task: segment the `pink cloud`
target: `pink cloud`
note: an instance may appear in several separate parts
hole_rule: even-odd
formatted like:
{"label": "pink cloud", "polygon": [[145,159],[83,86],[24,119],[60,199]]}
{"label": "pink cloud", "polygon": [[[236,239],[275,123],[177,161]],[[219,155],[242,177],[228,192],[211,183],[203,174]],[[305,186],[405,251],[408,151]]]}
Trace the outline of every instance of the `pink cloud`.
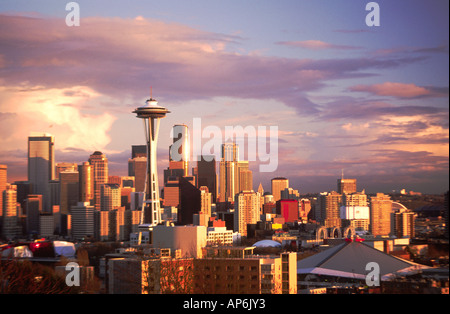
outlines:
{"label": "pink cloud", "polygon": [[380,96],[391,96],[401,98],[411,98],[427,96],[433,96],[433,91],[424,87],[421,87],[414,84],[410,84],[393,82],[386,82],[381,84],[367,85],[359,85],[348,88],[352,91],[362,92],[366,92],[374,94]]}
{"label": "pink cloud", "polygon": [[[316,116],[319,122],[337,120],[339,124],[364,118],[369,121],[386,115],[403,116],[427,114],[426,118],[443,112],[429,106],[403,107],[374,104],[365,106],[347,102],[317,105],[306,94],[318,90],[330,80],[368,77],[371,69],[393,69],[422,60],[418,57],[298,59],[231,52],[229,45],[239,45],[240,37],[203,31],[183,25],[142,18],[131,19],[111,18],[83,18],[81,27],[73,28],[65,27],[64,20],[9,16],[0,16],[0,23],[0,50],[1,84],[4,89],[0,91],[0,130],[5,139],[1,144],[7,150],[22,148],[28,131],[51,126],[50,133],[56,133],[59,150],[83,143],[91,149],[108,147],[110,140],[117,141],[118,127],[125,125],[113,109],[124,110],[131,122],[136,123],[127,104],[139,103],[152,85],[160,102],[169,104],[174,112],[185,112],[188,119],[193,115],[203,115],[202,111],[186,111],[186,102],[202,101],[206,102],[216,98],[230,97],[232,101],[239,100],[238,105],[232,108],[241,120],[255,121],[255,117],[245,116],[241,100],[273,100],[293,108],[292,120],[298,119],[295,112],[307,117]],[[291,143],[292,155],[280,153],[280,169],[285,165],[291,170],[290,157],[304,156],[304,152],[298,153],[299,140],[318,161],[310,161],[305,157],[308,166],[300,167],[298,171],[309,170],[311,163],[325,175],[337,163],[325,160],[336,155],[328,151],[333,122],[312,130],[296,121],[293,136],[284,135],[282,139]],[[395,94],[405,83],[385,83],[380,85],[361,85],[354,88],[375,94],[382,93],[399,97],[432,95],[433,88],[421,87],[411,84],[407,94]],[[287,46],[318,50],[335,49],[356,49],[357,47],[338,45],[315,40],[309,41],[279,43]],[[260,121],[279,123],[280,109],[274,106],[274,112],[268,111],[269,117]],[[221,109],[231,111],[229,107],[221,106],[215,112],[218,120],[224,121],[225,117],[217,113]],[[356,130],[345,136],[361,135],[361,130]],[[378,133],[367,140],[374,141],[381,138]],[[336,153],[349,151],[345,148],[334,148]],[[389,164],[383,164],[383,170],[389,169]],[[350,143],[350,136],[341,140]],[[335,167],[340,174],[341,165]],[[13,142],[22,143],[17,148]],[[95,138],[89,135],[100,133]],[[364,161],[363,156],[354,156]],[[40,114],[29,115],[29,111]],[[368,169],[369,161],[363,168]]]}
{"label": "pink cloud", "polygon": [[355,46],[339,45],[333,44],[325,42],[318,40],[308,40],[304,41],[285,41],[279,42],[276,44],[294,47],[298,47],[303,48],[315,50],[332,49],[340,49],[347,50],[354,49],[358,49],[360,48]]}

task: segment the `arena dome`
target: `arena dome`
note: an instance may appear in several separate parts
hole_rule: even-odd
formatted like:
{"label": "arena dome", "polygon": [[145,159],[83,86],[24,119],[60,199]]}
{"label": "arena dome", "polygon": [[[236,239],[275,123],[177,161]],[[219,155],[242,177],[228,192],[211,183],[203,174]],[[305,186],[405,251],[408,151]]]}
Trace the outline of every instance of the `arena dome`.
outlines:
{"label": "arena dome", "polygon": [[262,240],[253,244],[254,247],[281,247],[281,244],[278,242],[271,240]]}

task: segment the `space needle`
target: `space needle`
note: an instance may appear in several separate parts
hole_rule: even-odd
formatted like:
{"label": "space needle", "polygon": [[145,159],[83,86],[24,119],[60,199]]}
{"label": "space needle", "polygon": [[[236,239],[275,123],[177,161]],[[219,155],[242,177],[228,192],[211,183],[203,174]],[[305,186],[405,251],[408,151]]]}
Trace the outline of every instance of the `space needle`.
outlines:
{"label": "space needle", "polygon": [[[144,106],[136,108],[133,112],[139,118],[143,119],[146,139],[147,151],[147,162],[146,175],[143,204],[140,220],[138,245],[141,243],[143,229],[149,231],[161,222],[159,191],[157,169],[157,143],[160,121],[160,119],[165,117],[167,113],[171,113],[166,108],[159,106],[157,101],[150,94],[150,99],[146,100],[146,104]],[[146,211],[151,217],[145,217]]]}

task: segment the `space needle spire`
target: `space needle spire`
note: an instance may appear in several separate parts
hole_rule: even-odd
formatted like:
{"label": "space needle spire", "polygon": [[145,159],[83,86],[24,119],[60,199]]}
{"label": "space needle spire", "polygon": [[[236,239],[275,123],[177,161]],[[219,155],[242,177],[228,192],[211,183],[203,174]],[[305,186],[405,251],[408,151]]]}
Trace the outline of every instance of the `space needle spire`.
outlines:
{"label": "space needle spire", "polygon": [[[152,96],[152,88],[150,98],[146,101],[145,105],[137,108],[132,112],[136,114],[137,118],[143,119],[146,139],[147,153],[147,164],[145,185],[143,206],[141,214],[140,229],[145,228],[148,230],[157,225],[161,222],[160,209],[160,204],[158,180],[157,167],[157,144],[160,120],[165,117],[167,113],[171,113],[166,108],[159,106],[157,101]],[[142,232],[139,232],[139,245],[141,241]]]}

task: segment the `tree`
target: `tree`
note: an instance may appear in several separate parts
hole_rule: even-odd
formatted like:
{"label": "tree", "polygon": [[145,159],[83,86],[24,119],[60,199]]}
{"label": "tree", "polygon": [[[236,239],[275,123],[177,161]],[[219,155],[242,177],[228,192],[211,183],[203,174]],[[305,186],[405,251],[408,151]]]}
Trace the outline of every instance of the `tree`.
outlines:
{"label": "tree", "polygon": [[0,294],[57,294],[78,293],[78,287],[70,287],[66,285],[64,278],[57,276],[52,268],[25,260],[7,259],[9,260],[0,260]]}

